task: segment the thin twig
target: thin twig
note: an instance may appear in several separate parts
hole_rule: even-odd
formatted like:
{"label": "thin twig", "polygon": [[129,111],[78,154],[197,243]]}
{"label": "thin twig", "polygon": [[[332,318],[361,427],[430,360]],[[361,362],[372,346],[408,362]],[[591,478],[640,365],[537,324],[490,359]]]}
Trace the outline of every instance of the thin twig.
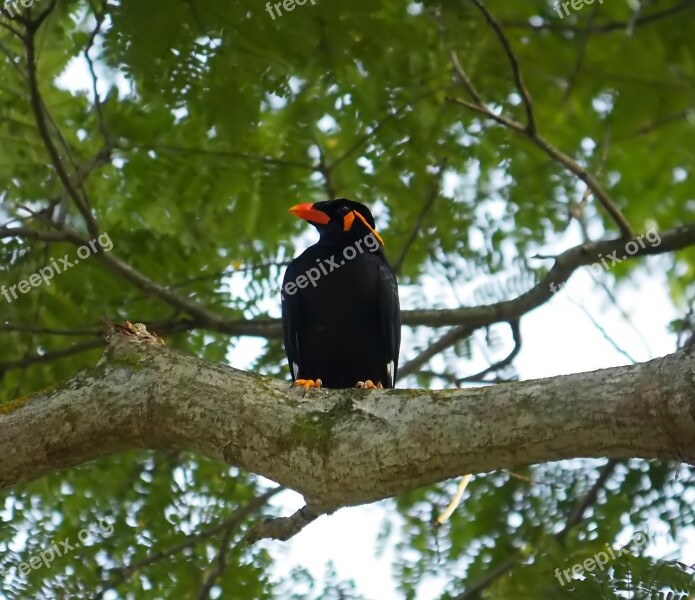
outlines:
{"label": "thin twig", "polygon": [[517,320],[509,323],[513,336],[514,346],[511,352],[503,359],[491,365],[478,373],[457,380],[458,384],[466,382],[487,382],[483,377],[489,373],[497,372],[510,364],[521,350],[522,342],[520,332],[520,321]]}
{"label": "thin twig", "polygon": [[536,125],[531,98],[522,76],[519,62],[512,48],[508,38],[500,25],[480,0],[471,0],[483,14],[486,20],[496,34],[505,52],[510,63],[516,86],[522,97],[525,108],[527,120],[527,130],[532,137],[536,131]]}
{"label": "thin twig", "polygon": [[[591,240],[584,215],[584,209],[592,192],[587,185],[579,203],[574,208],[570,203],[569,210],[569,219],[568,226],[573,217],[580,226],[584,243],[589,243]],[[607,124],[606,130],[601,148],[601,156],[598,164],[596,168],[596,175],[600,176],[606,163],[608,157],[610,137],[610,129]]]}
{"label": "thin twig", "polygon": [[638,5],[633,12],[633,14],[629,20],[627,24],[625,29],[626,35],[631,36],[634,32],[635,27],[638,20],[641,14],[645,4],[642,0],[638,0]]}
{"label": "thin twig", "polygon": [[[0,27],[4,28],[15,36],[19,39],[23,39],[23,34],[1,18],[1,12],[0,15]],[[14,61],[11,57],[11,62],[15,63]]]}
{"label": "thin twig", "polygon": [[633,364],[637,362],[629,353],[618,345],[618,344],[582,304],[569,298],[570,302],[579,308],[585,314],[592,324],[612,347],[629,361]]}
{"label": "thin twig", "polygon": [[448,331],[438,340],[432,344],[415,357],[398,368],[398,380],[416,372],[419,368],[425,364],[432,358],[455,344],[460,340],[472,334],[474,330],[464,325],[460,325],[452,328]]}
{"label": "thin twig", "polygon": [[518,60],[514,54],[506,35],[499,24],[479,0],[472,0],[482,12],[500,40],[511,64],[516,86],[524,102],[527,114],[527,126],[494,112],[483,102],[482,97],[473,84],[456,58],[455,54],[451,53],[454,70],[466,87],[474,102],[448,97],[447,101],[464,107],[495,121],[511,130],[523,135],[554,160],[562,165],[586,184],[592,191],[596,199],[604,208],[615,222],[624,238],[632,237],[633,233],[629,224],[608,194],[592,174],[570,157],[558,149],[540,135],[535,124],[530,96],[524,84]]}
{"label": "thin twig", "polygon": [[[7,370],[20,368],[24,369],[36,364],[45,364],[94,349],[104,344],[102,328],[91,330],[68,330],[58,330],[42,329],[37,326],[33,327],[27,327],[8,325],[0,325],[0,331],[6,331],[25,332],[37,335],[76,336],[81,335],[99,338],[92,341],[73,345],[62,349],[42,354],[27,355],[20,359],[0,363],[0,376]],[[143,321],[147,328],[162,336],[173,335],[177,333],[184,333],[205,326],[200,321],[187,319],[170,319],[162,321]]]}
{"label": "thin twig", "polygon": [[579,75],[586,53],[591,35],[589,30],[598,12],[599,5],[595,4],[590,12],[587,25],[582,32],[579,47],[577,60],[573,71],[568,79],[567,87],[563,96],[561,103],[564,106],[569,99]]}
{"label": "thin twig", "polygon": [[230,541],[235,529],[234,527],[228,527],[225,531],[220,541],[217,553],[213,561],[214,565],[211,570],[207,573],[199,594],[199,600],[205,600],[210,597],[210,593],[216,581],[224,572],[226,568],[226,556],[229,549]]}
{"label": "thin twig", "polygon": [[[513,28],[532,29],[537,31],[544,30],[550,30],[562,33],[567,32],[580,32],[585,29],[580,26],[564,25],[559,23],[547,21],[539,24],[535,24],[528,21],[506,21],[502,24],[508,28]],[[669,8],[646,15],[635,20],[633,24],[633,31],[636,26],[652,23],[681,11],[695,6],[695,0],[683,0],[683,1]],[[606,23],[594,25],[589,31],[591,33],[609,33],[617,31],[625,31],[631,21],[613,21]]]}
{"label": "thin twig", "polygon": [[117,587],[143,568],[177,554],[188,548],[196,545],[221,531],[228,531],[237,529],[249,516],[261,508],[274,496],[286,488],[279,486],[259,495],[222,522],[210,528],[198,533],[190,535],[186,540],[167,549],[151,555],[145,558],[119,568],[111,569],[110,573],[117,573],[109,581],[105,582],[94,598],[99,599],[103,598],[106,592]]}
{"label": "thin twig", "polygon": [[488,112],[490,112],[483,99],[461,65],[456,52],[452,48],[449,52],[450,58],[454,71],[465,87],[470,95],[478,106],[483,108]]}
{"label": "thin twig", "polygon": [[580,524],[583,520],[586,512],[596,502],[599,492],[605,485],[608,480],[613,474],[619,463],[617,460],[611,459],[599,470],[599,476],[589,490],[571,512],[562,531],[557,534],[558,540],[563,540],[572,528]]}
{"label": "thin twig", "polygon": [[35,33],[48,16],[50,15],[55,8],[57,4],[58,0],[51,0],[45,9],[41,12],[39,14],[36,19],[28,22],[27,26],[27,30],[31,32],[32,34]]}
{"label": "thin twig", "polygon": [[[587,511],[596,501],[599,493],[615,470],[619,462],[611,459],[600,469],[598,478],[589,490],[575,506],[569,515],[562,530],[554,536],[557,540],[562,541],[571,530],[582,522]],[[480,597],[480,593],[502,576],[509,572],[524,555],[518,551],[485,575],[469,585],[465,591],[454,598],[454,600],[469,600]]]}
{"label": "thin twig", "polygon": [[459,505],[461,501],[464,492],[473,474],[466,474],[461,479],[457,487],[457,490],[449,504],[445,510],[441,514],[436,517],[435,522],[438,526],[444,524],[451,516]]}
{"label": "thin twig", "polygon": [[361,147],[379,131],[388,121],[397,117],[403,112],[417,103],[430,97],[448,88],[449,86],[442,88],[440,87],[433,90],[429,90],[411,100],[404,103],[399,106],[393,111],[389,112],[372,127],[368,132],[364,134],[341,156],[330,165],[331,169],[334,169],[348,158]]}
{"label": "thin twig", "polygon": [[399,274],[408,252],[414,243],[427,215],[434,205],[435,201],[439,196],[439,192],[446,164],[446,160],[439,165],[433,177],[432,183],[424,205],[418,216],[415,225],[398,258],[395,262],[393,268],[395,273]]}
{"label": "thin twig", "polygon": [[620,305],[617,298],[605,283],[598,278],[590,271],[590,274],[594,282],[597,286],[601,287],[608,297],[609,300],[620,314],[623,319],[633,330],[642,342],[650,358],[653,358],[652,350],[648,342],[644,336],[634,324],[632,320],[625,310]]}
{"label": "thin twig", "polygon": [[67,336],[86,336],[91,337],[98,336],[101,334],[100,330],[94,329],[88,329],[84,328],[80,329],[58,329],[44,328],[36,326],[22,325],[14,325],[10,323],[4,324],[0,322],[0,331],[13,332],[25,332],[40,335]]}
{"label": "thin twig", "polygon": [[[456,375],[448,373],[441,373],[428,370],[419,370],[418,373],[424,376],[435,378],[439,378],[453,386],[460,387],[459,379]],[[469,379],[467,383],[495,384],[511,382],[507,379],[499,377],[489,378],[490,379],[481,380]]]}
{"label": "thin twig", "polygon": [[311,171],[316,171],[315,167],[311,164],[260,155],[255,155],[243,152],[227,150],[218,150],[199,148],[195,148],[163,144],[133,144],[129,146],[121,148],[121,150],[128,151],[143,149],[157,151],[163,151],[186,154],[199,154],[205,156],[212,156],[224,158],[235,158],[252,161],[255,161],[271,165],[300,168]]}
{"label": "thin twig", "polygon": [[[27,75],[21,67],[18,61],[15,53],[10,51],[4,44],[0,43],[0,50],[6,57],[8,61],[24,80],[27,80]],[[22,40],[22,34],[6,23],[0,18],[0,27],[4,27],[20,40]]]}
{"label": "thin twig", "polygon": [[[11,238],[32,239],[47,242],[75,242],[74,238],[67,232],[62,230],[56,231],[50,231],[38,230],[25,227],[0,227],[0,239]],[[80,239],[80,242],[84,241]]]}
{"label": "thin twig", "polygon": [[52,352],[47,352],[44,354],[37,354],[29,355],[17,360],[0,363],[0,377],[5,372],[14,369],[25,369],[36,364],[45,364],[53,361],[97,348],[103,345],[103,340],[97,339],[78,344],[59,350]]}
{"label": "thin twig", "polygon": [[[45,107],[40,93],[37,75],[37,63],[35,47],[35,29],[31,27],[24,39],[25,43],[27,66],[28,84],[30,93],[30,101],[39,133],[57,174],[85,221],[86,226],[92,238],[98,237],[99,229],[86,199],[80,195],[65,167],[48,129],[45,112]],[[47,16],[49,8],[41,14]],[[56,5],[54,0],[50,8]]]}
{"label": "thin twig", "polygon": [[690,107],[659,119],[651,120],[646,124],[640,127],[632,133],[621,136],[614,139],[614,143],[619,143],[633,139],[636,137],[645,136],[664,126],[681,120],[690,118],[691,116],[695,115],[695,106],[690,106]]}
{"label": "thin twig", "polygon": [[105,124],[102,105],[98,91],[98,81],[95,69],[94,64],[89,54],[94,45],[96,38],[99,34],[104,21],[105,11],[99,11],[92,7],[92,11],[97,24],[91,33],[83,53],[85,57],[92,81],[92,89],[94,98],[94,102],[99,128],[105,143],[108,147],[110,140]]}

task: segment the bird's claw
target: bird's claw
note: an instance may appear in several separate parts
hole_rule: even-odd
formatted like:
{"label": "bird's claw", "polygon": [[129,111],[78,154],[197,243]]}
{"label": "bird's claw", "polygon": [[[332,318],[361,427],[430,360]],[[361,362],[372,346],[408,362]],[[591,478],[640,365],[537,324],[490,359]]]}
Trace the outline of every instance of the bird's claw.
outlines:
{"label": "bird's claw", "polygon": [[367,380],[365,381],[358,381],[356,387],[360,389],[383,389],[383,385],[379,382],[375,385],[371,380]]}
{"label": "bird's claw", "polygon": [[310,379],[298,379],[293,382],[291,387],[304,387],[305,391],[311,388],[320,389],[322,385],[321,379],[312,380]]}

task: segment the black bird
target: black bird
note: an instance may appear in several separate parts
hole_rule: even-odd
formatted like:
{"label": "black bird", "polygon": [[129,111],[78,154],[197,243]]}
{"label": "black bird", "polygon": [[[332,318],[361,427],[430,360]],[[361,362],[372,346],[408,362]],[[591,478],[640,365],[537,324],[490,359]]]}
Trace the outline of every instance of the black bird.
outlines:
{"label": "black bird", "polygon": [[282,289],[282,315],[285,347],[294,386],[334,388],[363,387],[395,387],[400,344],[400,310],[396,277],[383,252],[383,241],[376,231],[374,218],[368,208],[359,203],[344,198],[310,204],[299,204],[289,209],[290,213],[307,221],[317,228],[321,239],[290,263],[284,277]]}

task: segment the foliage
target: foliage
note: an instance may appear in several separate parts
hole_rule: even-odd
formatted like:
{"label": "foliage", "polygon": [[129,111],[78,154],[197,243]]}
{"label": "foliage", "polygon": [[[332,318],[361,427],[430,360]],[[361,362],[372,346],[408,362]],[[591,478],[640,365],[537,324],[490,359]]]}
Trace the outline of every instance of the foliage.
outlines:
{"label": "foliage", "polygon": [[[277,287],[284,263],[293,255],[302,226],[285,215],[291,203],[343,196],[372,203],[392,261],[397,262],[408,307],[439,308],[452,305],[441,293],[454,281],[479,282],[470,304],[514,298],[532,287],[546,271],[548,262],[530,258],[578,222],[595,239],[617,235],[617,227],[576,178],[524,137],[449,100],[470,99],[452,67],[450,48],[492,109],[524,123],[525,109],[502,45],[473,2],[310,1],[272,20],[262,4],[228,0],[111,0],[101,5],[83,0],[40,0],[21,17],[48,16],[35,35],[38,86],[32,90],[25,43],[9,30],[24,31],[23,21],[0,16],[0,137],[5,151],[0,159],[0,224],[51,232],[50,219],[61,221],[88,240],[93,236],[51,159],[32,104],[32,91],[42,97],[49,136],[113,249],[108,252],[169,292],[196,302],[229,322],[278,316]],[[353,588],[330,572],[321,591],[305,571],[294,571],[290,583],[273,580],[271,553],[242,545],[242,525],[191,539],[225,521],[267,489],[255,476],[193,456],[126,452],[6,491],[0,542],[1,567],[8,569],[104,517],[114,523],[114,534],[90,542],[46,568],[4,580],[5,597],[88,597],[112,587],[119,597],[190,597],[209,584],[211,597],[355,598]],[[520,64],[542,136],[597,176],[635,231],[676,228],[694,214],[695,68],[693,2],[644,2],[635,13],[626,0],[584,6],[561,19],[550,2],[489,0],[485,5],[503,27]],[[415,598],[423,578],[445,576],[450,599],[506,561],[514,564],[481,593],[492,598],[624,597],[627,589],[695,593],[686,568],[640,555],[616,562],[598,576],[559,587],[553,573],[589,556],[631,530],[650,530],[656,520],[675,541],[695,516],[683,494],[694,476],[680,465],[634,460],[616,466],[584,517],[562,537],[557,536],[598,477],[600,461],[572,461],[526,468],[521,479],[505,471],[475,478],[464,506],[435,534],[429,522],[451,495],[451,483],[411,492],[383,504],[396,518],[387,528],[398,541],[395,577],[404,597]],[[100,358],[101,320],[148,322],[181,351],[286,377],[280,340],[265,337],[257,359],[242,354],[247,346],[132,280],[112,264],[91,257],[10,303],[0,296],[0,401],[8,401],[62,381]],[[75,244],[5,235],[0,244],[0,283],[11,287],[64,255],[75,258]],[[664,261],[674,302],[685,307],[695,291],[695,249],[689,247]],[[466,376],[472,345],[464,339],[440,355],[437,380],[429,366],[409,381],[425,386]],[[441,336],[440,329],[421,327],[406,332],[404,355],[411,358]],[[625,261],[610,271],[611,286],[636,276],[637,261]],[[501,331],[494,327],[486,340],[496,353]],[[85,53],[95,62],[90,74]]]}

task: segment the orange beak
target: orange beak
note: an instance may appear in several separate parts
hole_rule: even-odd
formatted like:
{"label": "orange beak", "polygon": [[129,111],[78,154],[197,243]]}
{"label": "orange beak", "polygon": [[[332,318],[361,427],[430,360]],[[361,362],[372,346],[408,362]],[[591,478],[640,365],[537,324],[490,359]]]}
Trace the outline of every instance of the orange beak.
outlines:
{"label": "orange beak", "polygon": [[290,213],[311,223],[322,225],[328,224],[330,221],[330,217],[323,212],[313,208],[312,203],[304,203],[293,206],[289,209]]}

